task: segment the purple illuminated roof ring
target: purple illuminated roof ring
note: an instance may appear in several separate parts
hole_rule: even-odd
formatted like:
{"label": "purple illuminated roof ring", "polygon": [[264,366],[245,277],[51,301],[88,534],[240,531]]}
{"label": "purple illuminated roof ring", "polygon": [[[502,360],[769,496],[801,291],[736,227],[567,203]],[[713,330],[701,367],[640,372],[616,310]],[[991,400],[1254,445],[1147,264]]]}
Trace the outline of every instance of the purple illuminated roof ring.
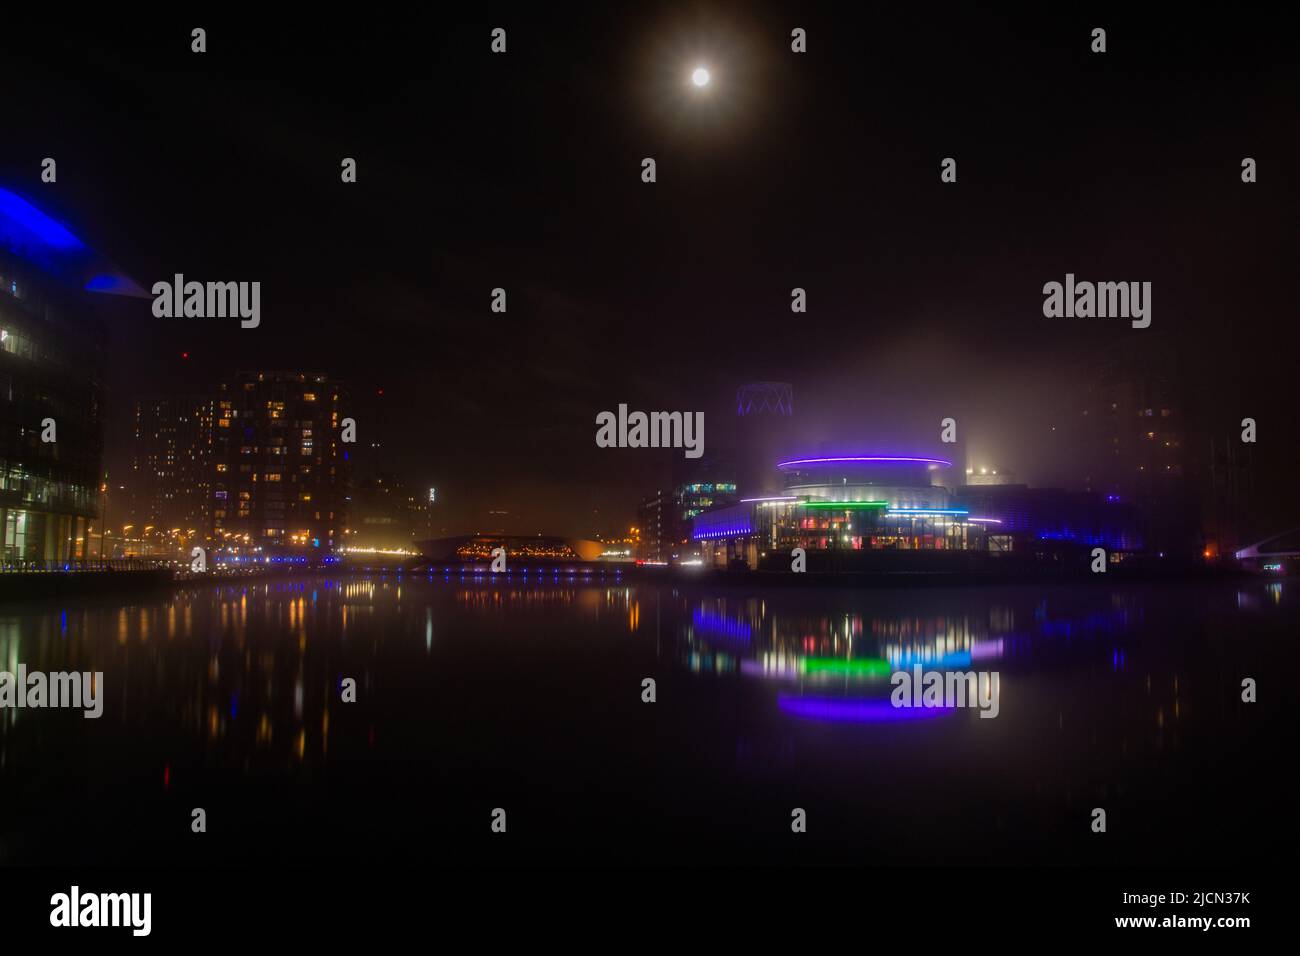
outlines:
{"label": "purple illuminated roof ring", "polygon": [[954,707],[895,707],[888,698],[864,699],[860,698],[808,697],[782,693],[778,695],[778,706],[782,712],[794,716],[821,721],[855,723],[889,723],[932,718],[949,715],[955,712]]}
{"label": "purple illuminated roof ring", "polygon": [[777,468],[784,468],[804,465],[823,464],[834,464],[866,462],[933,464],[951,468],[952,463],[946,460],[934,458],[901,456],[841,456],[835,457],[805,458],[778,462]]}

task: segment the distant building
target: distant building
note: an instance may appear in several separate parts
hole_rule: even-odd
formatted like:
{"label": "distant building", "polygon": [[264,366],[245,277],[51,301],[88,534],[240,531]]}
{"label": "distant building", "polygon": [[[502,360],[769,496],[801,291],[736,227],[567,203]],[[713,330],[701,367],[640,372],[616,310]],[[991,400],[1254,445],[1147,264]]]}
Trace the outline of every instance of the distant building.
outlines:
{"label": "distant building", "polygon": [[[92,293],[144,296],[143,290],[95,253],[65,227],[16,194],[0,188],[0,564],[54,563],[94,556],[87,548],[102,485],[104,331],[94,314]],[[48,427],[54,427],[54,441],[42,441]]]}
{"label": "distant building", "polygon": [[1023,485],[978,485],[950,487],[944,475],[951,463],[942,459],[913,456],[862,454],[791,459],[778,464],[786,483],[780,494],[745,497],[735,504],[707,511],[693,519],[692,537],[706,563],[716,567],[789,565],[793,548],[803,549],[812,569],[866,567],[865,558],[880,566],[900,565],[923,552],[979,552],[1033,557],[1063,553],[1073,555],[1097,545],[1119,553],[1143,548],[1136,507],[1092,493],[1028,488]]}
{"label": "distant building", "polygon": [[693,522],[699,515],[734,504],[739,498],[737,485],[728,462],[704,458],[678,469],[679,482],[667,491],[659,491],[643,500],[638,510],[638,524],[640,539],[637,555],[640,560],[670,563],[693,549],[691,534]]}
{"label": "distant building", "polygon": [[965,476],[966,484],[970,486],[987,486],[1010,485],[1016,484],[1014,473],[1001,469],[977,468],[967,468]]}
{"label": "distant building", "polygon": [[1204,508],[1205,546],[1203,557],[1211,559],[1230,554],[1249,541],[1249,536],[1266,533],[1270,526],[1269,520],[1261,516],[1269,512],[1260,506],[1268,500],[1257,494],[1255,445],[1240,441],[1240,428],[1229,428],[1219,434],[1205,437],[1209,449],[1199,463],[1196,476],[1199,481]]}
{"label": "distant building", "polygon": [[643,499],[638,508],[637,516],[640,540],[636,555],[637,560],[659,563],[667,562],[677,545],[675,529],[676,525],[672,516],[674,510],[672,494],[658,491]]}
{"label": "distant building", "polygon": [[739,498],[737,485],[735,481],[720,478],[716,480],[700,480],[683,482],[675,486],[672,492],[673,514],[678,526],[677,538],[684,541],[689,539],[690,520],[705,511],[735,503]]}
{"label": "distant building", "polygon": [[796,546],[808,552],[851,553],[869,551],[960,550],[985,547],[986,525],[953,506],[950,491],[941,483],[941,472],[952,465],[949,461],[925,457],[863,454],[846,456],[819,456],[785,460],[776,466],[785,483],[778,494],[742,497],[736,504],[702,513],[693,521],[692,538],[709,565],[728,566],[738,563],[757,568],[769,551],[787,554]]}
{"label": "distant building", "polygon": [[794,419],[793,385],[783,382],[753,382],[738,387],[735,397],[736,466],[729,477],[744,496],[757,496],[775,491],[780,486],[780,478],[771,464],[790,450]]}
{"label": "distant building", "polygon": [[505,549],[507,570],[521,569],[530,562],[534,564],[581,563],[598,561],[606,548],[599,542],[590,540],[540,535],[531,536],[519,535],[475,534],[419,541],[418,547],[423,556],[432,563],[443,562],[450,564],[491,562],[496,548]]}
{"label": "distant building", "polygon": [[1142,517],[1138,507],[1113,495],[1107,497],[1095,492],[1070,491],[1054,488],[1030,488],[1025,485],[972,485],[954,490],[960,508],[997,521],[996,532],[1014,541],[1017,550],[1045,550],[1044,542],[1057,542],[1080,547],[1103,547],[1112,552],[1131,552],[1143,550]]}
{"label": "distant building", "polygon": [[349,488],[349,449],[340,439],[347,398],[345,387],[324,375],[283,372],[242,372],[221,385],[217,400],[212,483],[212,512],[214,537],[224,544],[329,551],[344,544]]}
{"label": "distant building", "polygon": [[381,473],[357,483],[351,497],[348,513],[348,548],[392,550],[413,550],[415,541],[427,536],[430,501],[426,489],[423,495],[407,487],[399,476],[389,473]]}
{"label": "distant building", "polygon": [[1151,549],[1188,554],[1200,550],[1198,518],[1188,479],[1187,431],[1181,378],[1174,343],[1144,333],[1119,340],[1109,348],[1096,373],[1087,406],[1082,412],[1087,466],[1083,487],[1108,499],[1132,503],[1139,507],[1143,520],[1142,536]]}
{"label": "distant building", "polygon": [[210,395],[155,396],[140,397],[136,402],[133,435],[131,489],[132,499],[132,519],[137,531],[149,526],[165,530],[178,529],[183,534],[209,535],[211,528],[211,489],[216,400]]}
{"label": "distant building", "polygon": [[600,555],[600,560],[612,562],[632,562],[639,556],[641,541],[639,527],[633,526],[625,534],[614,534],[602,535],[597,538],[603,549]]}

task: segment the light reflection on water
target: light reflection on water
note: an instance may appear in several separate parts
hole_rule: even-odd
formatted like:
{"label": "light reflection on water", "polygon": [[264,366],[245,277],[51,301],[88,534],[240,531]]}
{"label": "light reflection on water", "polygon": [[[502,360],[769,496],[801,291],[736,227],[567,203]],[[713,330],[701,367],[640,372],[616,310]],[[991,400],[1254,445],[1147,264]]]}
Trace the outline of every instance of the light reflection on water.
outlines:
{"label": "light reflection on water", "polygon": [[[1020,587],[870,591],[781,589],[772,593],[551,577],[431,577],[319,578],[184,589],[126,604],[92,598],[42,607],[0,607],[0,661],[6,670],[104,671],[105,712],[97,722],[70,713],[11,709],[0,713],[0,780],[19,801],[49,801],[51,814],[66,810],[76,788],[42,783],[54,752],[89,773],[140,777],[122,786],[121,799],[131,799],[141,785],[163,793],[219,773],[243,778],[293,774],[311,788],[311,772],[380,758],[433,764],[443,787],[454,787],[459,774],[511,772],[517,763],[546,774],[567,733],[575,738],[565,772],[612,775],[610,753],[626,757],[631,778],[641,751],[663,780],[691,779],[697,787],[810,782],[847,801],[879,800],[901,812],[914,795],[881,795],[876,767],[945,787],[954,768],[983,763],[1000,768],[980,800],[1030,792],[1054,806],[1076,806],[1128,785],[1134,760],[1187,751],[1198,761],[1241,730],[1236,688],[1242,675],[1266,667],[1269,635],[1295,630],[1296,606],[1288,581],[1184,588]],[[888,707],[891,672],[919,666],[927,670],[999,672],[1001,707],[996,721],[948,711],[903,720]],[[640,680],[650,675],[660,684],[652,745],[639,706]],[[357,680],[358,704],[339,701],[346,677]]]}
{"label": "light reflection on water", "polygon": [[[855,595],[851,591],[757,595],[626,584],[610,586],[517,577],[502,584],[481,576],[400,582],[397,578],[281,580],[234,586],[185,588],[153,602],[118,607],[87,601],[49,609],[0,614],[0,659],[12,673],[23,660],[30,670],[104,670],[110,693],[103,720],[128,722],[146,701],[161,707],[196,738],[221,739],[241,720],[256,728],[251,744],[264,751],[278,738],[294,742],[287,752],[299,761],[326,750],[328,724],[343,661],[355,662],[365,685],[388,657],[404,657],[403,642],[418,631],[426,658],[434,652],[436,621],[449,616],[504,618],[515,633],[555,627],[588,620],[603,634],[620,631],[639,639],[654,638],[655,654],[690,673],[787,683],[786,694],[827,687],[888,689],[889,674],[898,669],[1001,671],[1005,677],[1049,667],[1102,667],[1119,674],[1130,667],[1130,644],[1142,636],[1150,595],[1140,590],[1087,590],[1044,595],[1030,588]],[[1228,591],[1236,609],[1252,614],[1283,605],[1282,581]],[[0,741],[28,715],[11,709],[0,720]],[[1154,684],[1177,687],[1178,671],[1170,669]],[[1156,713],[1179,713],[1176,696]]]}

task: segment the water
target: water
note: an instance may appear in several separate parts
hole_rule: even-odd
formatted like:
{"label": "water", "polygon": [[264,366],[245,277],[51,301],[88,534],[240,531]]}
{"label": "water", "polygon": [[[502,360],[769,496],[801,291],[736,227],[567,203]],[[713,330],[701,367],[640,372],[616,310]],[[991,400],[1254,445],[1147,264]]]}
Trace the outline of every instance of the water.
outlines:
{"label": "water", "polygon": [[[642,583],[585,584],[579,579],[282,578],[234,586],[196,586],[143,598],[0,606],[0,669],[104,671],[103,718],[86,721],[78,711],[28,710],[0,712],[0,863],[286,863],[366,859],[420,862],[1250,863],[1274,848],[1291,740],[1284,720],[1300,606],[1293,581],[1151,586],[998,587],[880,591],[668,587]],[[920,720],[882,720],[869,702],[889,698],[888,669],[911,658],[1000,674],[999,716],[958,709]],[[1241,703],[1241,678],[1258,679],[1260,703]],[[1107,834],[1090,832],[1093,807],[1107,809]],[[807,810],[807,834],[791,834],[791,811]],[[507,835],[490,832],[492,810],[506,809]],[[206,810],[207,834],[191,833],[191,810]],[[357,703],[339,701],[346,676],[357,680]],[[641,701],[646,677],[656,680],[657,702]]]}

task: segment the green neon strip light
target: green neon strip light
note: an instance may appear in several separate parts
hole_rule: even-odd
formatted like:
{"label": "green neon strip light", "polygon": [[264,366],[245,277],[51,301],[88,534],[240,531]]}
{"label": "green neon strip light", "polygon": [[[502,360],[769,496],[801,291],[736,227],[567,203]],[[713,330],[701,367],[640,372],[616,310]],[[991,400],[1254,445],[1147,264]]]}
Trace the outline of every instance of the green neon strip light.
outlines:
{"label": "green neon strip light", "polygon": [[839,658],[802,658],[802,671],[807,674],[825,674],[864,677],[886,677],[891,675],[892,667],[886,659],[876,658],[843,659]]}
{"label": "green neon strip light", "polygon": [[808,501],[801,504],[806,508],[819,508],[841,510],[848,510],[870,508],[888,508],[888,501],[860,500],[853,501],[832,502],[822,501]]}

